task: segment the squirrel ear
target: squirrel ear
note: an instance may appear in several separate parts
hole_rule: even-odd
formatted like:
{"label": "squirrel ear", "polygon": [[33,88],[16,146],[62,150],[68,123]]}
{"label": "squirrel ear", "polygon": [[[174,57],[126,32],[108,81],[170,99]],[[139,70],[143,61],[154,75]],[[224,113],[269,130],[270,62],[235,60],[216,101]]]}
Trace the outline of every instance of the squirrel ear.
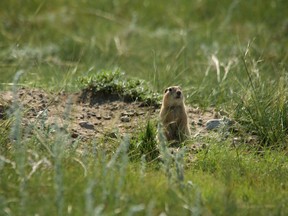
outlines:
{"label": "squirrel ear", "polygon": [[164,92],[165,94],[168,90],[168,89],[167,87]]}

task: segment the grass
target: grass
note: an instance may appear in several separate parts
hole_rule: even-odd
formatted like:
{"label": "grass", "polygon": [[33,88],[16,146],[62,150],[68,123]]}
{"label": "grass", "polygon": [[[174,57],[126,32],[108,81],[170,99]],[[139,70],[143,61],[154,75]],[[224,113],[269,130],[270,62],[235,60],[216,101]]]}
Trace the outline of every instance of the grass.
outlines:
{"label": "grass", "polygon": [[[73,0],[0,1],[0,89],[4,90],[20,86],[39,87],[55,91],[63,90],[74,91],[90,88],[96,91],[108,90],[121,95],[130,95],[134,99],[160,101],[153,93],[160,93],[169,85],[181,85],[186,96],[186,103],[204,110],[209,106],[226,112],[241,125],[241,130],[225,138],[217,133],[212,133],[210,138],[193,138],[175,155],[171,155],[164,143],[157,144],[155,139],[156,129],[153,119],[131,137],[127,136],[93,141],[85,143],[71,141],[66,132],[56,127],[48,130],[33,128],[25,128],[21,125],[23,109],[15,103],[10,113],[0,120],[0,215],[158,215],[162,213],[169,215],[288,215],[286,176],[288,172],[287,149],[287,48],[288,44],[286,11],[288,6],[285,0],[259,1],[222,0],[216,4],[212,1],[140,1],[79,1]],[[207,148],[191,155],[189,144],[206,143]],[[232,145],[233,136],[242,137],[239,145]],[[256,136],[256,142],[252,144],[245,140],[251,136]],[[0,114],[6,105],[0,100]],[[105,151],[105,145],[113,146],[113,150]]]}
{"label": "grass", "polygon": [[286,140],[287,134],[287,101],[286,97],[287,97],[286,75],[281,76],[278,80],[262,81],[263,78],[259,71],[258,64],[253,60],[244,56],[243,61],[248,78],[249,78],[248,85],[242,85],[242,92],[235,101],[238,102],[236,107],[235,118],[239,120],[246,128],[246,129],[255,133],[259,136],[261,143],[265,146],[275,146],[287,148],[287,144]]}
{"label": "grass", "polygon": [[[247,147],[231,148],[228,141],[219,141],[217,137],[209,139],[210,146],[196,154],[197,161],[187,164],[186,154],[180,154],[174,159],[164,150],[159,151],[164,160],[163,164],[158,162],[148,163],[143,170],[143,163],[129,162],[128,146],[130,142],[128,137],[118,140],[117,145],[119,146],[115,154],[107,154],[92,144],[87,150],[86,154],[80,155],[68,144],[69,140],[60,130],[55,137],[47,137],[45,142],[52,150],[48,151],[33,137],[21,141],[23,152],[17,153],[16,146],[12,146],[12,150],[1,156],[1,187],[2,215],[17,214],[36,214],[79,215],[84,213],[90,215],[96,212],[107,215],[116,214],[126,215],[134,211],[141,215],[148,214],[157,215],[163,212],[170,214],[214,214],[218,215],[227,214],[252,215],[256,213],[262,214],[283,215],[287,214],[287,194],[286,190],[287,168],[287,157],[284,152],[266,151],[259,155],[256,151],[247,151]],[[15,156],[23,158],[15,161]],[[24,162],[25,166],[20,166]]]}
{"label": "grass", "polygon": [[[103,69],[108,69],[119,67],[129,75],[149,80],[159,91],[171,84],[178,83],[189,89],[192,86],[196,88],[205,87],[201,92],[205,98],[212,93],[210,86],[217,87],[216,71],[210,56],[215,55],[220,63],[221,74],[225,65],[239,56],[239,49],[244,49],[252,39],[253,58],[266,60],[270,63],[264,65],[266,75],[271,77],[270,70],[277,74],[281,72],[279,64],[285,66],[287,56],[284,48],[287,44],[285,16],[280,15],[285,13],[287,6],[284,1],[264,2],[249,3],[222,0],[220,5],[216,7],[207,1],[199,1],[191,4],[184,1],[180,4],[164,3],[165,7],[148,1],[146,5],[129,1],[108,4],[102,0],[96,3],[84,2],[79,5],[74,2],[55,1],[51,2],[36,1],[23,8],[17,1],[1,2],[1,18],[2,22],[1,29],[2,46],[1,59],[2,68],[6,71],[1,78],[1,82],[11,81],[15,72],[21,69],[26,71],[25,83],[29,82],[33,85],[49,86],[73,89],[73,78],[87,73],[90,68]],[[242,73],[234,63],[229,73],[243,79]],[[207,81],[203,80],[205,76],[205,71],[208,71]],[[200,96],[195,102],[199,103]]]}
{"label": "grass", "polygon": [[139,101],[146,105],[150,105],[159,106],[160,95],[153,91],[151,86],[145,80],[141,80],[137,79],[127,78],[125,73],[120,71],[118,68],[113,70],[101,71],[95,72],[79,78],[79,84],[83,90],[82,90],[84,94],[88,94],[89,92],[93,94],[108,95],[118,97],[123,100],[130,102],[135,101]]}
{"label": "grass", "polygon": [[[285,159],[283,159],[284,154],[269,151],[265,151],[262,155],[258,155],[241,148],[234,151],[226,147],[219,148],[219,146],[214,145],[208,154],[206,153],[198,155],[200,157],[196,166],[196,172],[199,172],[199,167],[206,177],[207,173],[214,179],[215,183],[212,187],[218,186],[218,188],[223,188],[218,193],[222,194],[222,206],[226,206],[219,211],[228,211],[223,214],[229,214],[229,211],[236,213],[253,215],[257,212],[262,215],[269,213],[273,215],[284,214],[281,211],[287,208],[284,203],[286,199],[277,193],[273,190],[282,190],[283,182],[282,182],[286,175],[285,171],[280,169],[285,167]],[[207,187],[204,179],[204,183],[200,183],[206,191],[204,192],[209,194],[214,192],[212,188]],[[281,181],[275,185],[273,183],[276,178]],[[271,201],[270,194],[274,194],[274,201]],[[213,201],[218,202],[220,201],[212,196]],[[265,182],[260,180],[265,178]]]}
{"label": "grass", "polygon": [[159,150],[157,144],[157,138],[156,140],[157,135],[157,131],[155,125],[157,124],[154,122],[152,123],[149,119],[146,126],[147,127],[142,130],[144,131],[140,131],[138,137],[134,137],[134,140],[132,140],[129,151],[130,157],[131,160],[135,160],[138,161],[142,160],[144,167],[146,162],[147,162],[151,163],[159,158]]}

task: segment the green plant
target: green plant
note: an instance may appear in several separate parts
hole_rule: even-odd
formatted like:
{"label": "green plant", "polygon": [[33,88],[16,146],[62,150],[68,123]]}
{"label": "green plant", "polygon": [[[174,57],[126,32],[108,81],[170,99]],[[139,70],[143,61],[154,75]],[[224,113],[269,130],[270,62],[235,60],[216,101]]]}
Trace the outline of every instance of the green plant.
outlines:
{"label": "green plant", "polygon": [[84,92],[90,91],[93,94],[98,94],[96,93],[107,95],[117,96],[124,99],[126,101],[139,101],[144,103],[148,105],[158,105],[159,101],[159,94],[153,92],[152,87],[146,81],[137,79],[127,78],[126,74],[119,69],[115,69],[113,70],[104,70],[93,73],[90,75],[84,76],[79,78],[80,85]]}
{"label": "green plant", "polygon": [[141,158],[145,160],[147,162],[155,161],[159,156],[159,152],[156,139],[157,133],[155,125],[155,122],[151,122],[149,119],[144,130],[139,132],[138,137],[135,137],[135,139],[132,144],[130,148],[130,152],[131,158],[133,161],[134,159],[138,160]]}
{"label": "green plant", "polygon": [[248,77],[248,84],[242,84],[242,88],[235,100],[237,104],[235,114],[235,118],[247,129],[248,133],[256,133],[262,146],[273,147],[287,147],[288,123],[288,104],[287,99],[288,93],[287,80],[287,76],[284,76],[277,80],[263,81],[263,78],[257,62],[252,57],[248,58],[250,55],[244,55],[243,60],[244,68]]}

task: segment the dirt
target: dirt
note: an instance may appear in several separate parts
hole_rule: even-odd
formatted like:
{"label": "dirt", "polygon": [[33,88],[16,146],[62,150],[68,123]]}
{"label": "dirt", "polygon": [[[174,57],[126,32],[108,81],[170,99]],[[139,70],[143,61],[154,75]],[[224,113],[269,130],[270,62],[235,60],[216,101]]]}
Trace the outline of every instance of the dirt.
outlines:
{"label": "dirt", "polygon": [[[17,100],[24,111],[22,124],[25,126],[32,125],[36,125],[40,128],[40,122],[44,122],[46,126],[58,125],[61,128],[66,128],[73,139],[89,140],[106,135],[113,136],[113,131],[117,131],[121,134],[128,133],[135,133],[136,130],[145,126],[148,120],[157,120],[161,105],[147,106],[141,102],[127,102],[118,95],[102,94],[103,93],[95,94],[86,91],[75,93],[60,92],[56,94],[39,89],[19,88],[14,95],[12,91],[6,91],[0,92],[0,119],[5,117],[7,109]],[[204,135],[208,133],[205,127],[205,122],[216,117],[216,119],[218,114],[211,109],[204,112],[197,108],[193,107],[187,106],[187,110],[190,122],[192,136],[196,136],[200,134]]]}

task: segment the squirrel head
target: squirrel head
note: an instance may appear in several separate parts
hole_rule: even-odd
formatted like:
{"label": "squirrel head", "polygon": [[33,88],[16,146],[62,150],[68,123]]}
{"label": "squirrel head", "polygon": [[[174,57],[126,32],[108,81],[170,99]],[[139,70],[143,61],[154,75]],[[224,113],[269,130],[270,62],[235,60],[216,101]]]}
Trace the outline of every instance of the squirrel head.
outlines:
{"label": "squirrel head", "polygon": [[184,97],[181,88],[178,86],[173,86],[166,88],[164,93],[163,102],[164,105],[169,107],[176,106],[181,106],[183,105]]}

